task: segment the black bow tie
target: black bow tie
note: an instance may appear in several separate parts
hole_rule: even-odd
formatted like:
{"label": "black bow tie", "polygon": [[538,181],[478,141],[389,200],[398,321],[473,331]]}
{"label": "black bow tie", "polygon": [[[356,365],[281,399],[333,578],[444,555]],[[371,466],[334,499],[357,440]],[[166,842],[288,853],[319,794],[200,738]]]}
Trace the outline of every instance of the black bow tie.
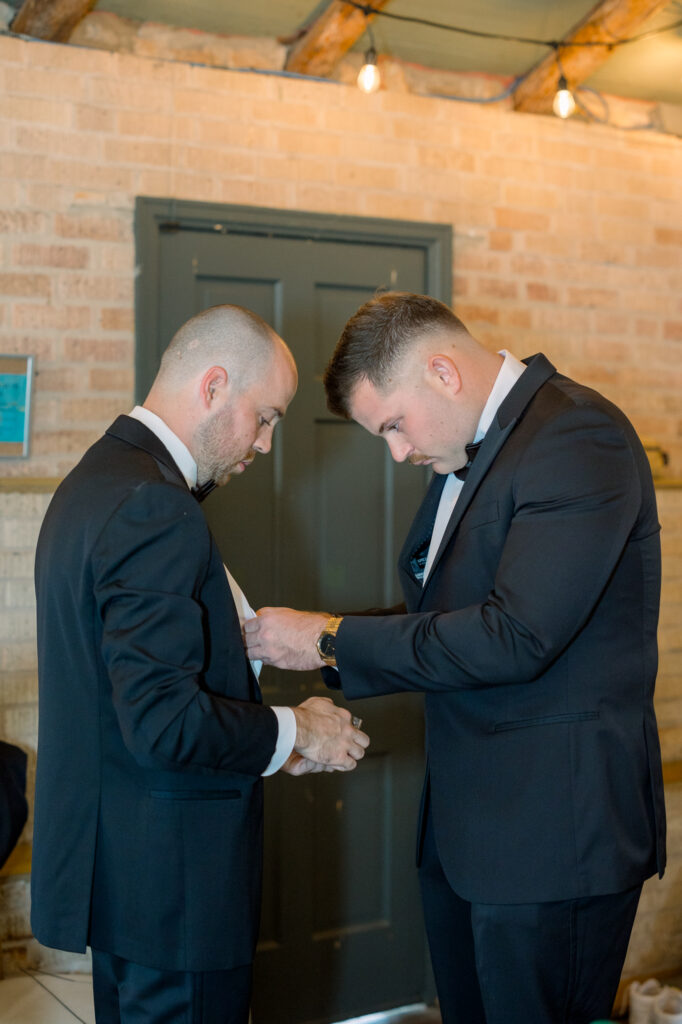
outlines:
{"label": "black bow tie", "polygon": [[460,480],[464,480],[474,461],[482,444],[484,439],[479,440],[481,441],[465,445],[465,450],[467,457],[467,463],[461,468],[454,471],[454,475]]}
{"label": "black bow tie", "polygon": [[197,486],[191,489],[191,492],[200,504],[217,486],[216,482],[214,480],[210,479],[200,486]]}

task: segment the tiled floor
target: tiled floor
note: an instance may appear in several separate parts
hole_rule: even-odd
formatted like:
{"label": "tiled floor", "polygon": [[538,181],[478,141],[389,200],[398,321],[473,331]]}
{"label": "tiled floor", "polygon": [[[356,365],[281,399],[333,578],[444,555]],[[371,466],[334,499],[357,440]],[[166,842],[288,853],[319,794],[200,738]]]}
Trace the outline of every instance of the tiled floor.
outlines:
{"label": "tiled floor", "polygon": [[0,1024],[86,1024],[95,1024],[91,976],[80,974],[56,975],[34,972],[0,980]]}
{"label": "tiled floor", "polygon": [[[83,973],[50,973],[39,971],[32,971],[0,980],[0,1024],[80,1024],[95,1024],[91,975]],[[339,1024],[441,1024],[441,1018],[437,1009],[430,1009],[421,1004],[382,1014],[372,1014]],[[682,988],[682,975],[667,979],[665,983]]]}
{"label": "tiled floor", "polygon": [[[83,974],[52,974],[32,972],[0,980],[0,1024],[85,1024],[95,1024],[91,976]],[[440,1015],[434,1010],[428,1010],[424,1007],[411,1007],[402,1012],[387,1014],[374,1014],[358,1019],[356,1024],[440,1024]]]}

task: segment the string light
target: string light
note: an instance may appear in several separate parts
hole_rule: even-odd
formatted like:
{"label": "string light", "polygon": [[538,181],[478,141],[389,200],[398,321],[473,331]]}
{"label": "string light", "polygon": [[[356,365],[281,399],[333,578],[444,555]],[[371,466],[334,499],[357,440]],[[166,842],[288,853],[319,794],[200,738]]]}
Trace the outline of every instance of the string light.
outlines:
{"label": "string light", "polygon": [[[608,115],[603,119],[595,115],[581,100],[578,92],[574,95],[568,87],[559,56],[562,49],[575,50],[594,47],[611,51],[638,41],[682,28],[682,19],[658,28],[646,30],[628,37],[605,40],[593,39],[584,41],[572,40],[551,40],[470,29],[419,17],[399,14],[378,8],[360,0],[341,0],[365,15],[372,45],[365,55],[365,62],[356,82],[363,91],[372,92],[380,87],[380,73],[376,63],[376,53],[368,19],[378,16],[398,21],[461,34],[467,36],[548,47],[555,51],[560,72],[558,88],[552,104],[555,115],[565,120],[579,108],[580,112],[591,120],[604,124],[609,124]],[[441,98],[469,103],[495,103],[511,95],[533,69],[519,75],[498,95],[486,98],[446,95]],[[626,126],[620,125],[623,130],[661,130],[653,120],[643,125]],[[604,106],[607,102],[597,93]],[[583,91],[594,92],[583,87]]]}
{"label": "string light", "polygon": [[357,84],[361,91],[367,94],[375,93],[380,87],[381,83],[381,75],[377,63],[375,42],[369,14],[365,12],[365,29],[368,35],[369,41],[369,47],[365,53],[364,63],[357,77]]}
{"label": "string light", "polygon": [[365,57],[365,61],[357,77],[357,86],[364,92],[368,94],[375,92],[379,89],[381,82],[381,77],[379,69],[376,62],[376,50],[371,46],[366,52]]}
{"label": "string light", "polygon": [[574,113],[576,108],[575,100],[568,86],[566,78],[563,74],[559,77],[558,88],[553,100],[553,110],[556,116],[562,119],[566,119]]}
{"label": "string light", "polygon": [[682,27],[682,19],[662,27],[648,30],[633,36],[606,41],[600,40],[578,41],[567,42],[560,40],[550,40],[469,29],[418,17],[398,14],[391,11],[383,10],[357,0],[343,0],[343,2],[357,9],[369,17],[373,15],[398,21],[420,25],[475,37],[530,44],[550,47],[556,50],[563,45],[572,49],[595,47],[602,48],[606,47],[610,50]]}

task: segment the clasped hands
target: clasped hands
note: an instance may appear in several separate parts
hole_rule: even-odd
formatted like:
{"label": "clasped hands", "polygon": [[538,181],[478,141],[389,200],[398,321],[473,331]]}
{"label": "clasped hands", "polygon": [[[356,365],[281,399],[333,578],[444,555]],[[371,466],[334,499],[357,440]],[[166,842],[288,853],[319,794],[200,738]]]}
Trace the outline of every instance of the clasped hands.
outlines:
{"label": "clasped hands", "polygon": [[[293,709],[296,718],[297,732],[294,750],[283,767],[289,774],[296,775],[326,771],[349,771],[354,769],[369,744],[369,736],[353,725],[351,713],[347,709],[336,706],[329,697],[312,697]],[[316,642],[329,617],[323,613],[300,612],[289,608],[262,608],[256,617],[246,620],[243,627],[245,643],[249,657],[280,668],[303,671],[319,668],[324,664],[316,648]]]}

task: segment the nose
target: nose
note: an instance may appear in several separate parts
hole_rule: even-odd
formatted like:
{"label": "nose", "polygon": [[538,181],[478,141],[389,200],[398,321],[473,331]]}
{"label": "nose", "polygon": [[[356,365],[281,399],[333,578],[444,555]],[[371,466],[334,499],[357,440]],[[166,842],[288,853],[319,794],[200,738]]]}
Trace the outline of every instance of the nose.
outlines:
{"label": "nose", "polygon": [[414,451],[413,446],[398,434],[387,435],[386,439],[392,458],[397,462],[402,462]]}
{"label": "nose", "polygon": [[253,445],[253,448],[261,454],[266,454],[271,450],[273,429],[265,424],[259,432],[256,440]]}

